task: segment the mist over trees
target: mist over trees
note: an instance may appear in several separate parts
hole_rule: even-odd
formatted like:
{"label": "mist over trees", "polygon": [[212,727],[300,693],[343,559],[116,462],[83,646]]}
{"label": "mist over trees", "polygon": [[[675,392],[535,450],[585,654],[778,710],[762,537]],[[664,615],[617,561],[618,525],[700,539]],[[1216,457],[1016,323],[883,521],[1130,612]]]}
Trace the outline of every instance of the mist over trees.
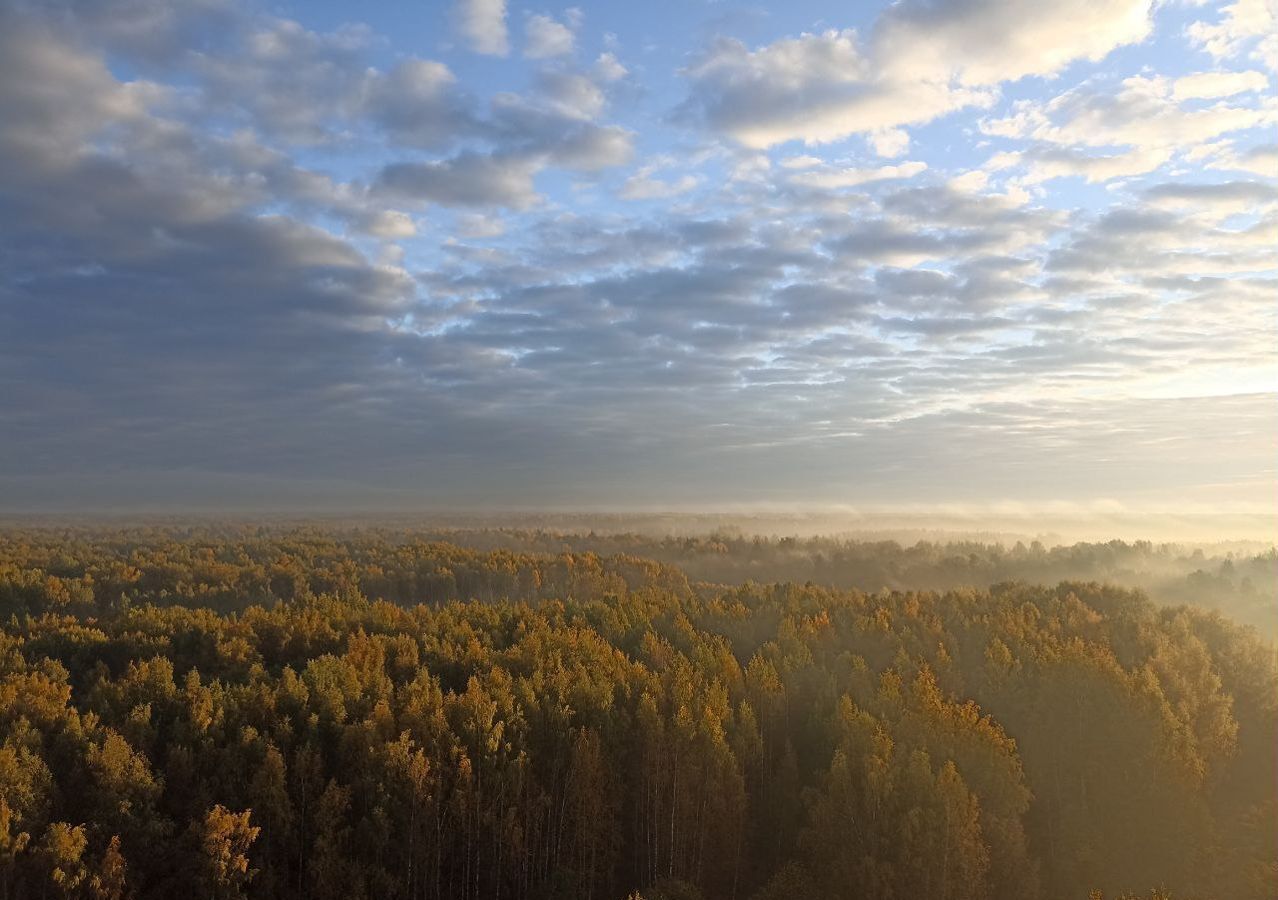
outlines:
{"label": "mist over trees", "polygon": [[[1274,555],[1216,559],[1138,543],[1059,548],[750,539],[723,534],[697,540],[501,532],[454,533],[452,544],[407,532],[211,527],[121,530],[35,529],[0,534],[0,897],[529,898],[916,898],[1269,898],[1278,894],[1278,674],[1272,642],[1218,612],[1180,603],[1220,582],[1264,605],[1273,590]],[[1112,583],[1123,576],[1164,579],[1160,600]]]}
{"label": "mist over trees", "polygon": [[1067,580],[1104,582],[1140,589],[1157,602],[1172,605],[1188,604],[1221,611],[1238,622],[1254,626],[1270,639],[1278,638],[1278,549],[1251,545],[1206,547],[1144,541],[1085,542],[1048,546],[1039,541],[921,540],[906,544],[897,541],[817,536],[766,538],[726,527],[706,536],[656,537],[630,533],[567,533],[539,530],[478,529],[428,531],[420,536],[484,550],[501,549],[546,552],[592,552],[605,555],[624,553],[677,565],[692,580],[724,584],[789,581],[872,591],[883,589],[930,589],[993,585],[1001,582],[1054,583]]}

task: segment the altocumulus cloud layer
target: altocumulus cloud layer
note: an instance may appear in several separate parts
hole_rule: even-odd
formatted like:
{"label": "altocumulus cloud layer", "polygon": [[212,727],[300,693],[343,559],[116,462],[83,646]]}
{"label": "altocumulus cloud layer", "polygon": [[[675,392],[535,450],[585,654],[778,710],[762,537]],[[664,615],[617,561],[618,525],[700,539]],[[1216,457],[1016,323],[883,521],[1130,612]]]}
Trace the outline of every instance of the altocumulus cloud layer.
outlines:
{"label": "altocumulus cloud layer", "polygon": [[903,0],[881,10],[727,14],[688,3],[644,17],[612,7],[548,8],[475,0],[406,12],[299,4],[300,21],[234,0],[0,0],[0,494],[9,509],[129,506],[698,505],[766,503],[898,504],[1068,501],[1092,507],[1250,508],[1272,499],[1278,444],[1278,145],[1278,32],[1272,0],[1206,5],[1105,0]]}

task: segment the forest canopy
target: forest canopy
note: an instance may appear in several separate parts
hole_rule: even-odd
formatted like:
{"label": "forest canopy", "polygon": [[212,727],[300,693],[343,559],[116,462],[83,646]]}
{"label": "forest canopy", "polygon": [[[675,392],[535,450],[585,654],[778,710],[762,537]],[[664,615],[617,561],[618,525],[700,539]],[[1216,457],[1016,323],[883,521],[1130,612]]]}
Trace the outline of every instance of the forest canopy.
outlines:
{"label": "forest canopy", "polygon": [[415,898],[871,898],[1270,898],[1278,894],[1278,668],[1270,641],[1208,604],[1260,620],[1274,590],[1275,554],[1221,559],[1145,544],[1097,544],[1060,548],[712,537],[671,539],[497,531],[457,533],[225,527],[102,530],[51,528],[0,531],[0,897]]}

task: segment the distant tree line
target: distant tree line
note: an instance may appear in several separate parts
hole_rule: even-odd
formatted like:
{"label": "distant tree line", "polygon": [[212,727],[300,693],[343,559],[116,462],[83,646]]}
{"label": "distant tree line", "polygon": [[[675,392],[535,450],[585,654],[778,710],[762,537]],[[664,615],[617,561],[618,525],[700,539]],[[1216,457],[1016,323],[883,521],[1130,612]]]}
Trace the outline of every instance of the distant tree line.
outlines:
{"label": "distant tree line", "polygon": [[1213,611],[1156,605],[1138,592],[1096,583],[873,592],[794,584],[692,584],[679,567],[629,554],[488,552],[403,536],[247,529],[122,531],[5,532],[0,549],[0,898],[511,898],[868,898],[1271,898],[1278,895],[1278,670],[1272,645]]}

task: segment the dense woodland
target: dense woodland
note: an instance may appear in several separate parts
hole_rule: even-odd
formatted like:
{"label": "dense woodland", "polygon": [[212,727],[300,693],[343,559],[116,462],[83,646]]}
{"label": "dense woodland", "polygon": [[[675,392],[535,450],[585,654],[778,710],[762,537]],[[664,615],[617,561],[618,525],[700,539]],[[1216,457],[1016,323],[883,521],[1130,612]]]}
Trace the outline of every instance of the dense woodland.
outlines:
{"label": "dense woodland", "polygon": [[[1055,550],[736,540],[684,541],[489,533],[485,550],[402,533],[223,527],[102,532],[52,528],[0,533],[0,898],[578,898],[668,900],[810,898],[1014,900],[1132,896],[1242,900],[1278,897],[1278,668],[1272,643],[1214,611],[1155,603],[1140,591],[1088,581],[925,590],[962,581],[962,563],[982,576],[1039,564]],[[596,554],[582,545],[623,540],[703,562],[685,567],[627,552]],[[1272,590],[1273,555],[1231,561],[1259,597]],[[1140,545],[1088,545],[1073,552],[1117,559],[1163,552]],[[874,565],[885,580],[870,593],[840,584]],[[826,574],[792,581],[801,565]]]}

